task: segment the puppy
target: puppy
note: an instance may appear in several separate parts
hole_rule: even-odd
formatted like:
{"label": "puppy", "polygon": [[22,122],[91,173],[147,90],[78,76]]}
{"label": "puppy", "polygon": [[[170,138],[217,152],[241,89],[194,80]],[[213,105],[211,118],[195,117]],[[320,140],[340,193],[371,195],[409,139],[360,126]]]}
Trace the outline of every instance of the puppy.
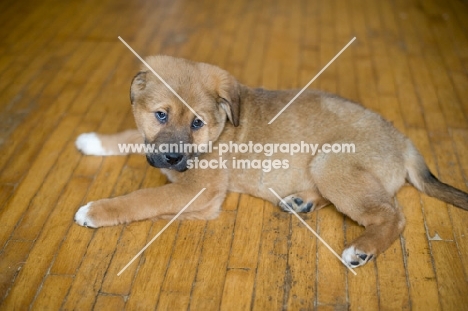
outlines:
{"label": "puppy", "polygon": [[[202,189],[207,188],[181,215],[179,219],[211,219],[216,217],[228,191],[245,193],[262,198],[280,206],[284,211],[308,212],[319,209],[331,203],[341,212],[365,227],[365,232],[344,250],[342,257],[349,266],[356,267],[364,264],[388,248],[397,238],[405,226],[405,217],[394,203],[394,196],[405,182],[409,182],[420,191],[466,210],[468,209],[468,194],[441,182],[430,172],[424,160],[409,139],[375,113],[340,97],[313,90],[306,91],[271,124],[267,124],[298,91],[274,91],[250,88],[239,83],[227,72],[215,66],[166,56],[156,56],[147,58],[148,63],[192,109],[188,107],[151,72],[144,68],[132,80],[130,94],[132,107],[138,130],[131,130],[111,135],[88,133],[79,136],[75,144],[82,153],[90,155],[120,155],[130,153],[122,150],[117,144],[140,144],[159,147],[173,145],[215,146],[209,153],[196,150],[169,150],[146,153],[149,164],[160,169],[172,183],[153,189],[142,189],[123,196],[90,202],[79,209],[74,220],[80,225],[95,228],[154,218],[171,218]],[[308,143],[314,143],[318,146],[355,146],[353,152],[338,153],[332,152],[288,152],[283,149],[292,144],[304,146]],[[234,147],[239,144],[277,147],[275,152],[246,152]],[[204,160],[211,168],[193,167]],[[278,200],[269,188],[278,193],[285,203]],[[220,156],[221,145],[230,149]]]}

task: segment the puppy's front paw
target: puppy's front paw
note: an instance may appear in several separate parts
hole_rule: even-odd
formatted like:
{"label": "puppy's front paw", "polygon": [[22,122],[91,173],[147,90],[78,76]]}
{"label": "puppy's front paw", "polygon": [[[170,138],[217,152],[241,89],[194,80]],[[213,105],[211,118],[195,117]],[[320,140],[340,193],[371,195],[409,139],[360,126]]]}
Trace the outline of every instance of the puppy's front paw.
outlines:
{"label": "puppy's front paw", "polygon": [[[295,195],[290,195],[290,196],[283,198],[284,199],[278,203],[280,207],[283,211],[290,212],[290,208],[291,208],[296,212],[302,213],[303,212],[309,212],[312,210],[313,206],[313,202],[305,202],[302,198],[294,196]],[[282,202],[284,201],[285,203]],[[287,204],[288,206],[285,205]]]}
{"label": "puppy's front paw", "polygon": [[90,208],[93,202],[90,202],[85,205],[79,208],[79,209],[75,215],[74,219],[77,224],[81,226],[93,228],[97,227],[89,215]]}
{"label": "puppy's front paw", "polygon": [[346,263],[349,267],[353,268],[361,266],[365,264],[369,261],[375,256],[371,253],[367,253],[354,247],[355,246],[350,246],[344,250],[342,254],[342,258]]}
{"label": "puppy's front paw", "polygon": [[78,137],[75,142],[75,146],[84,154],[87,155],[93,155],[98,156],[109,155],[103,147],[100,139],[97,134],[93,132],[94,133],[84,133],[78,136]]}

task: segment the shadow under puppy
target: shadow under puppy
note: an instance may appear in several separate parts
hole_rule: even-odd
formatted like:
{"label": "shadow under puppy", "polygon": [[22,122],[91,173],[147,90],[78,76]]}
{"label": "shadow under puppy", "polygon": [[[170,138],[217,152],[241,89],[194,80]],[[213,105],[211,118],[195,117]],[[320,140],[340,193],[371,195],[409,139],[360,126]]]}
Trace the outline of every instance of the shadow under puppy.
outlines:
{"label": "shadow under puppy", "polygon": [[[274,189],[292,209],[298,212],[308,212],[319,209],[331,203],[340,211],[365,227],[365,231],[344,250],[342,257],[349,266],[356,267],[364,264],[388,248],[397,238],[405,226],[405,219],[400,208],[394,203],[394,196],[407,181],[424,193],[466,210],[468,209],[468,194],[441,182],[430,172],[423,158],[410,141],[379,115],[345,99],[319,91],[307,90],[269,126],[269,122],[298,92],[294,90],[275,90],[253,89],[239,83],[227,72],[215,66],[167,56],[156,56],[147,58],[148,63],[193,109],[197,115],[186,106],[152,73],[145,68],[136,75],[131,84],[131,99],[133,112],[138,129],[110,135],[90,133],[80,135],[76,142],[77,148],[87,155],[119,155],[128,154],[119,149],[118,144],[150,144],[157,146],[172,144],[239,144],[251,142],[255,144],[299,144],[303,142],[314,143],[320,146],[327,144],[354,144],[355,150],[349,153],[303,152],[295,154],[277,152],[268,156],[261,152],[247,153],[231,150],[221,156],[217,152],[197,153],[193,151],[146,153],[147,161],[166,175],[171,183],[152,189],[141,189],[127,195],[90,202],[78,210],[74,219],[79,225],[91,227],[109,226],[152,218],[171,218],[202,189],[207,188],[181,215],[179,219],[211,219],[217,216],[228,191],[246,193],[270,201],[288,212],[288,207],[278,200],[268,188]],[[270,163],[282,163],[274,169],[239,169],[233,164],[243,161]],[[208,169],[186,169],[197,160],[224,161],[223,167]]]}

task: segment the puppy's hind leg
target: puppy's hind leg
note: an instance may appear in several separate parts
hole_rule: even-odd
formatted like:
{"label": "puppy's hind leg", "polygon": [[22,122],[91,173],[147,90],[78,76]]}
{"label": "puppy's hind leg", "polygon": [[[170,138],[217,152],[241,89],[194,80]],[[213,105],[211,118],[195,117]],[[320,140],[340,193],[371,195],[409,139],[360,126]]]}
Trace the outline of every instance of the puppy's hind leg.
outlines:
{"label": "puppy's hind leg", "polygon": [[363,265],[373,258],[386,250],[398,237],[404,228],[405,220],[401,210],[394,203],[394,198],[385,190],[380,181],[370,173],[362,169],[354,168],[342,169],[339,174],[334,175],[333,173],[328,176],[320,174],[316,180],[320,192],[334,204],[338,210],[365,227],[365,231],[344,250],[342,256],[343,260],[351,267],[357,267]]}
{"label": "puppy's hind leg", "polygon": [[351,267],[357,267],[363,265],[373,258],[386,250],[398,237],[403,230],[405,225],[405,220],[403,214],[392,204],[381,202],[380,204],[370,205],[366,208],[369,209],[354,219],[366,227],[363,234],[356,239],[343,251],[342,256],[343,260]]}
{"label": "puppy's hind leg", "polygon": [[143,138],[137,130],[128,130],[114,134],[84,133],[78,136],[75,142],[76,148],[86,155],[104,156],[117,155],[125,155],[133,153],[144,153],[144,148],[142,148],[143,142]]}

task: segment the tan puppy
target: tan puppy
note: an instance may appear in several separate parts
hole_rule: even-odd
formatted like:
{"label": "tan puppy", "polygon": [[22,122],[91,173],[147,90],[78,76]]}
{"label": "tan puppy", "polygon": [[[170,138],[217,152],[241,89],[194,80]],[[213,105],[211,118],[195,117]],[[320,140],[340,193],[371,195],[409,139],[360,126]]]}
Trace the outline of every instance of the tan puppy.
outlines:
{"label": "tan puppy", "polygon": [[[80,225],[91,227],[109,226],[152,218],[169,218],[179,212],[202,188],[207,188],[187,209],[180,219],[211,219],[216,217],[228,191],[247,193],[280,205],[286,212],[289,208],[279,201],[268,188],[274,189],[296,212],[307,212],[321,208],[331,202],[337,209],[365,227],[366,231],[343,251],[343,259],[352,267],[360,266],[387,249],[403,230],[405,222],[402,212],[394,203],[394,196],[406,180],[422,192],[464,209],[468,210],[468,194],[441,182],[429,171],[422,157],[409,140],[378,115],[354,103],[336,96],[316,91],[306,91],[269,126],[269,122],[298,91],[272,91],[250,88],[240,84],[227,72],[215,66],[164,56],[148,57],[148,63],[194,110],[201,120],[189,109],[152,73],[145,68],[133,79],[131,87],[131,101],[138,129],[112,135],[82,134],[75,144],[84,154],[103,155],[116,155],[129,153],[118,148],[119,143],[145,143],[160,146],[167,144],[207,144],[212,141],[214,146],[243,144],[278,147],[275,153],[232,150],[219,156],[219,150],[207,153],[180,150],[146,154],[149,163],[163,171],[172,183],[153,189],[142,189],[124,196],[91,202],[80,208],[74,219]],[[313,143],[319,146],[348,146],[354,143],[355,150],[343,153],[306,151],[304,143]],[[287,151],[286,144],[303,144],[304,152],[293,153]],[[213,165],[211,169],[187,168],[202,160]],[[241,167],[250,164],[250,169]]]}

